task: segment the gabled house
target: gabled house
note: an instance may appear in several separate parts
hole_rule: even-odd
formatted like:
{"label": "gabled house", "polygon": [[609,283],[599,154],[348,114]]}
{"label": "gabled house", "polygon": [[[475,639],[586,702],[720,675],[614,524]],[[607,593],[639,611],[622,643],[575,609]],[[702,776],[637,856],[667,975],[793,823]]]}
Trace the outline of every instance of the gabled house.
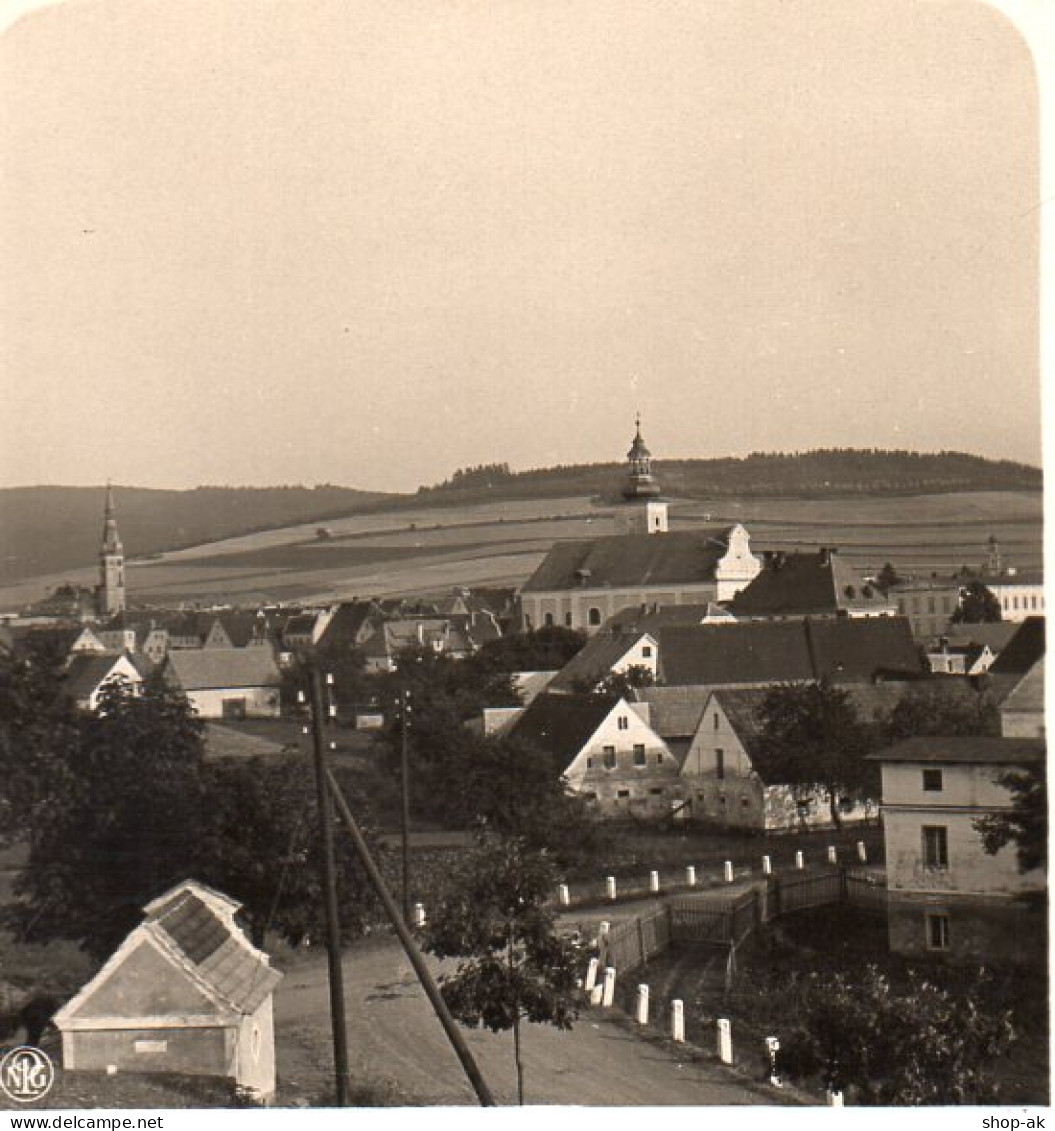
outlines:
{"label": "gabled house", "polygon": [[589,639],[582,649],[564,666],[548,686],[550,691],[564,693],[574,693],[594,690],[611,675],[625,672],[631,668],[640,668],[648,671],[654,681],[657,671],[657,641],[650,633],[633,630],[624,631],[605,630]]}
{"label": "gabled house", "polygon": [[[762,734],[760,710],[770,688],[715,689],[708,697],[680,769],[685,802],[684,818],[760,832],[799,828],[828,826],[832,824],[829,800],[822,786],[804,787],[790,783],[768,758],[759,740]],[[875,815],[873,808],[848,797],[838,799],[839,814],[842,821],[859,821]]]}
{"label": "gabled house", "polygon": [[89,653],[80,653],[71,658],[66,668],[64,685],[66,692],[81,708],[93,711],[98,709],[101,693],[105,687],[115,684],[122,684],[134,693],[143,684],[143,674],[129,655],[123,653],[118,655]]}
{"label": "gabled house", "polygon": [[1013,842],[994,854],[986,854],[976,823],[980,818],[1010,809],[1013,797],[1001,780],[1005,774],[1045,765],[1045,744],[1042,738],[969,737],[965,738],[911,738],[870,756],[881,765],[890,948],[896,952],[979,962],[1043,958],[1047,951],[1043,917],[1032,916],[1024,896],[1046,892],[1046,870],[1020,872]]}
{"label": "gabled house", "polygon": [[254,947],[234,919],[241,904],[195,880],[187,880],[144,907],[144,922],[135,928],[95,976],[55,1015],[54,1022],[62,1037],[63,1070],[162,1072],[227,1078],[265,1098],[274,1094],[276,1084],[272,994],[282,975],[271,966],[266,954]]}
{"label": "gabled house", "polygon": [[932,674],[948,674],[976,676],[985,674],[992,665],[996,657],[987,644],[951,644],[946,638],[942,638],[936,647],[925,653]]}
{"label": "gabled house", "polygon": [[678,799],[678,766],[676,758],[647,722],[647,704],[629,704],[623,699],[613,701],[604,697],[542,694],[518,716],[509,733],[516,738],[549,754],[572,790],[594,803],[603,815],[657,819],[669,816]]}
{"label": "gabled house", "polygon": [[163,670],[166,679],[184,693],[200,717],[209,718],[277,717],[280,713],[281,675],[271,648],[214,648],[172,651],[168,654]]}
{"label": "gabled house", "polygon": [[896,600],[887,597],[877,586],[868,582],[833,548],[823,548],[816,553],[774,552],[765,554],[762,571],[730,601],[728,609],[738,619],[801,617],[870,617],[891,616],[897,613]]}

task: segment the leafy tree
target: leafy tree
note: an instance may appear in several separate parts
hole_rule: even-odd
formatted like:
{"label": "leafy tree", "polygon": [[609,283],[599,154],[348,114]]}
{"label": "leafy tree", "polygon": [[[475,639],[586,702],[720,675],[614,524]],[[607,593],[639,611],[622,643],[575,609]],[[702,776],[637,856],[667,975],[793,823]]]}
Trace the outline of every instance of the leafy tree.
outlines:
{"label": "leafy tree", "polygon": [[986,815],[975,822],[975,828],[981,836],[984,850],[993,856],[1009,843],[1015,843],[1019,872],[1026,873],[1046,866],[1048,837],[1048,806],[1046,794],[1046,773],[1043,763],[1036,763],[1025,770],[1004,774],[997,781],[1012,794],[1011,809]]}
{"label": "leafy tree", "polygon": [[808,974],[791,987],[799,1029],[781,1047],[782,1066],[794,1077],[820,1071],[828,1088],[850,1092],[856,1101],[866,1105],[984,1104],[996,1101],[996,1088],[988,1072],[993,1059],[1005,1051],[1013,1038],[1010,1011],[986,1009],[981,1003],[977,984],[965,993],[955,995],[932,980],[909,973],[907,985],[898,991],[876,966],[868,966],[852,975],[842,973]]}
{"label": "leafy tree", "polygon": [[194,718],[185,698],[156,676],[145,682],[140,696],[119,684],[103,688],[97,713],[81,715],[73,742],[51,762],[51,773],[32,803],[29,860],[15,887],[22,900],[14,912],[28,938],[83,938],[92,949],[106,951],[138,920],[141,907],[168,886],[193,874],[202,828],[202,724]]}
{"label": "leafy tree", "polygon": [[484,1026],[494,1032],[512,1030],[518,1101],[524,1103],[524,1076],[521,1052],[521,1025],[523,1021],[570,1029],[578,1016],[581,955],[577,943],[558,935],[553,914],[546,907],[557,877],[545,853],[530,849],[522,838],[484,838],[457,876],[450,895],[442,902],[429,924],[426,946],[440,958],[460,958],[456,973],[440,977],[440,990],[454,1017],[468,1027]]}
{"label": "leafy tree", "polygon": [[593,693],[617,700],[621,698],[631,698],[633,690],[654,685],[655,679],[651,669],[643,665],[631,665],[624,670],[610,673],[592,689]]}
{"label": "leafy tree", "polygon": [[486,643],[469,661],[472,666],[487,666],[507,672],[560,670],[586,643],[585,633],[562,626],[544,626],[534,631],[508,634],[500,638]]}
{"label": "leafy tree", "polygon": [[981,694],[969,693],[959,694],[939,685],[908,692],[877,722],[883,740],[891,744],[911,737],[937,736],[944,737],[998,736],[1000,732],[999,712],[990,699]]}
{"label": "leafy tree", "polygon": [[[205,766],[204,791],[207,812],[198,869],[200,877],[241,902],[254,944],[263,947],[267,930],[275,930],[294,946],[308,936],[324,937],[323,895],[319,878],[321,845],[319,833],[317,794],[313,770],[302,756],[293,755],[281,762],[260,758],[218,761]],[[349,838],[337,834],[335,847],[342,936],[348,940],[362,933],[377,905]],[[350,800],[355,798],[354,783],[344,781],[341,789]],[[368,842],[374,838],[366,828]]]}
{"label": "leafy tree", "polygon": [[861,721],[847,692],[822,679],[815,683],[777,686],[767,694],[760,708],[761,732],[758,739],[759,751],[773,779],[790,785],[803,793],[821,787],[828,797],[831,819],[836,828],[842,827],[838,803],[843,796],[860,797],[875,793],[875,772],[864,759],[873,744],[871,732]]}
{"label": "leafy tree", "polygon": [[62,690],[61,657],[48,649],[30,649],[27,655],[19,656],[0,646],[0,846],[26,834],[35,826],[37,810],[62,769],[64,754],[76,744],[78,723],[74,705]]}
{"label": "leafy tree", "polygon": [[968,582],[963,588],[960,603],[950,619],[955,624],[992,623],[999,622],[1003,619],[1000,602],[988,587],[981,580],[975,579]]}
{"label": "leafy tree", "polygon": [[876,577],[876,584],[885,594],[896,585],[901,583],[903,580],[896,570],[892,563],[888,561],[883,566]]}

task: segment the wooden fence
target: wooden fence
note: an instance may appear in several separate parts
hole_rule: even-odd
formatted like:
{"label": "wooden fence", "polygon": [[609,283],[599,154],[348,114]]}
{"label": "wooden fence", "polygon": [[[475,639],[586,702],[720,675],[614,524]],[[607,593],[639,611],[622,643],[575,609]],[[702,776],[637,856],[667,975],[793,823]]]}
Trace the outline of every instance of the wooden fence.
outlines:
{"label": "wooden fence", "polygon": [[833,868],[814,873],[796,873],[770,877],[735,896],[718,897],[711,893],[668,896],[660,909],[613,924],[601,949],[602,964],[613,966],[622,973],[633,972],[673,942],[707,943],[733,948],[742,944],[760,925],[782,915],[843,902],[874,911],[886,909],[886,882],[882,876],[864,869]]}

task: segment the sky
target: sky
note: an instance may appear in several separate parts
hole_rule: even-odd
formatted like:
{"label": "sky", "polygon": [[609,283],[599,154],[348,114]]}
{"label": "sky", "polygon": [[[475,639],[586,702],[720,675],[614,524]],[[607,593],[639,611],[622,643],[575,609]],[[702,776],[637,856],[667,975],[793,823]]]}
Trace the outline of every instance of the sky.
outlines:
{"label": "sky", "polygon": [[0,37],[0,391],[7,421],[0,444],[0,487],[41,483],[175,486],[330,482],[377,490],[412,490],[470,464],[504,461],[516,468],[623,459],[640,411],[646,440],[658,460],[838,446],[952,449],[1040,462],[1040,144],[1034,50],[1050,61],[1055,19],[1047,0],[1005,0],[1016,21],[977,0],[361,0],[76,0],[27,10]]}

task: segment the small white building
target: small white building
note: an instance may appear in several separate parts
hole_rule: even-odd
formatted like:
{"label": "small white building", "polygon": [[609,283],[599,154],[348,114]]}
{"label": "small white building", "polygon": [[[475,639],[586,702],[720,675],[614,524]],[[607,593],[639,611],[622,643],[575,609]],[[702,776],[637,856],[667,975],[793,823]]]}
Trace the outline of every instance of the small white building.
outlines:
{"label": "small white building", "polygon": [[271,966],[267,955],[253,947],[233,918],[241,904],[195,880],[186,880],[144,907],[145,921],[134,929],[98,973],[55,1015],[54,1023],[62,1035],[63,1070],[117,1071],[179,1073],[227,1078],[266,1099],[274,1094],[276,1081],[272,994],[282,975]]}
{"label": "small white building", "polygon": [[103,653],[80,652],[72,656],[67,666],[65,676],[65,689],[78,706],[91,711],[97,711],[104,687],[121,684],[134,695],[143,683],[143,675],[129,656],[125,654],[116,655]]}
{"label": "small white building", "polygon": [[249,717],[277,717],[280,713],[281,675],[271,647],[223,648],[169,651],[163,670],[167,679],[185,694],[200,717],[237,719]]}

